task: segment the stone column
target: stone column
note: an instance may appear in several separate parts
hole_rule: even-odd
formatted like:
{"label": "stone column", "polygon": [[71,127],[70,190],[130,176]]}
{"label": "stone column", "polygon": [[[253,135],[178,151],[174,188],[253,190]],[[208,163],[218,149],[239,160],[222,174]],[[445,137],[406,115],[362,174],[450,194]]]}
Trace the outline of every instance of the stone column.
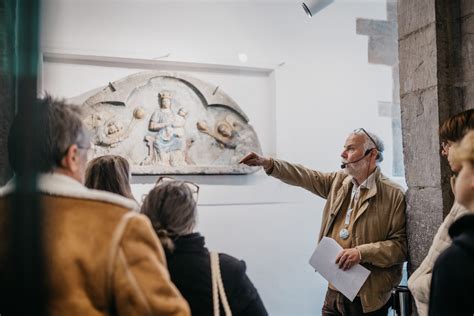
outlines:
{"label": "stone column", "polygon": [[400,87],[401,113],[403,136],[403,145],[406,180],[408,185],[407,200],[407,228],[409,247],[409,272],[413,272],[425,257],[432,242],[435,233],[452,206],[453,200],[449,180],[451,173],[448,165],[440,155],[440,143],[438,132],[440,124],[450,116],[462,110],[463,106],[462,89],[455,83],[459,81],[460,65],[459,53],[460,49],[459,6],[460,0],[399,0],[398,6]]}
{"label": "stone column", "polygon": [[457,47],[460,56],[456,56],[461,60],[458,60],[461,66],[461,73],[458,77],[455,84],[458,87],[462,90],[462,102],[463,110],[472,109],[474,108],[474,1],[470,0],[460,0],[459,8],[460,12],[459,15],[460,43],[460,47]]}

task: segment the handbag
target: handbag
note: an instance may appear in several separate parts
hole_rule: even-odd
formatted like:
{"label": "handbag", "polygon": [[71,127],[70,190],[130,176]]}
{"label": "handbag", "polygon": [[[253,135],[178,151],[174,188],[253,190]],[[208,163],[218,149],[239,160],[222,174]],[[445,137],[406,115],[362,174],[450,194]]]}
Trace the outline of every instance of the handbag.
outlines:
{"label": "handbag", "polygon": [[210,252],[211,271],[212,279],[212,292],[213,306],[214,316],[219,316],[220,314],[219,301],[221,301],[224,309],[225,316],[232,316],[232,313],[225,292],[221,274],[219,261],[219,257],[217,252]]}

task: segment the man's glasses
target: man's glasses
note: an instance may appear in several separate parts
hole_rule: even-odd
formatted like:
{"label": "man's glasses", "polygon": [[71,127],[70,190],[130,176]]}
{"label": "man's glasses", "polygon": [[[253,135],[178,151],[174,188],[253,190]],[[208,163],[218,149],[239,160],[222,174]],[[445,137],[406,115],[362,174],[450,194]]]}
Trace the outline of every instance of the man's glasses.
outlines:
{"label": "man's glasses", "polygon": [[194,199],[197,203],[198,193],[199,195],[199,187],[196,183],[188,181],[183,181],[177,180],[171,177],[163,177],[163,176],[158,178],[155,184],[155,186],[158,186],[165,183],[176,182],[184,183],[191,191]]}
{"label": "man's glasses", "polygon": [[364,128],[360,128],[356,129],[352,132],[356,134],[362,132],[370,139],[375,146],[375,147],[380,153],[380,149],[378,147],[376,142],[375,141]]}
{"label": "man's glasses", "polygon": [[92,159],[94,155],[93,149],[91,144],[85,145],[76,144],[79,149],[82,150],[86,151],[86,153],[87,161],[93,160]]}

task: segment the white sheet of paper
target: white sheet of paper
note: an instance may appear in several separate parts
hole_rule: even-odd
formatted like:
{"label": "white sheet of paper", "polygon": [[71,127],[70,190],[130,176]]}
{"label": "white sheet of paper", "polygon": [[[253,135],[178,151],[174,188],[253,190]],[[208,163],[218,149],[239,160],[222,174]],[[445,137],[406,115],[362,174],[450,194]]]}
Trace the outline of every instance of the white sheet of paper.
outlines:
{"label": "white sheet of paper", "polygon": [[343,248],[333,239],[328,237],[323,237],[319,244],[315,250],[309,261],[310,265],[335,287],[346,297],[352,302],[362,286],[370,274],[369,270],[359,264],[355,265],[346,271],[339,269],[338,265],[335,262],[337,256]]}

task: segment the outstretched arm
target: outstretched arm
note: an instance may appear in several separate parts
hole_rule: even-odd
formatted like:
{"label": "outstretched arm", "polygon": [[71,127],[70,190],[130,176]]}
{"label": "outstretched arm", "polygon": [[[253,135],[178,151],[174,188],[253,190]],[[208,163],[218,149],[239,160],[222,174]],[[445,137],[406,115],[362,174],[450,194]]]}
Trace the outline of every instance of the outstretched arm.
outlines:
{"label": "outstretched arm", "polygon": [[254,152],[250,152],[250,153],[243,157],[239,162],[239,163],[244,164],[250,166],[262,166],[266,171],[270,170],[273,165],[272,160],[273,159],[261,156]]}

